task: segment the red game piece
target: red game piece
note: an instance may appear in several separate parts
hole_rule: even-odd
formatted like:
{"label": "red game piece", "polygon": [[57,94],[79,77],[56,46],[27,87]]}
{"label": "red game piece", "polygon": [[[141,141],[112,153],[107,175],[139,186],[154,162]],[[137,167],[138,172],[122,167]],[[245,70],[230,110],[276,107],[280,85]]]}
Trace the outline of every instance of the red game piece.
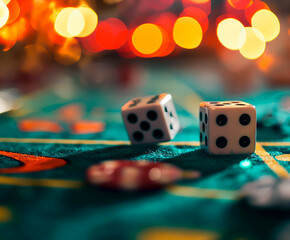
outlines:
{"label": "red game piece", "polygon": [[173,183],[182,178],[182,170],[170,164],[160,162],[156,163],[142,160],[141,161],[121,160],[109,160],[92,166],[88,168],[87,173],[87,179],[90,184],[99,186],[110,189],[115,189],[131,191],[142,190],[151,190],[161,188],[169,184]]}

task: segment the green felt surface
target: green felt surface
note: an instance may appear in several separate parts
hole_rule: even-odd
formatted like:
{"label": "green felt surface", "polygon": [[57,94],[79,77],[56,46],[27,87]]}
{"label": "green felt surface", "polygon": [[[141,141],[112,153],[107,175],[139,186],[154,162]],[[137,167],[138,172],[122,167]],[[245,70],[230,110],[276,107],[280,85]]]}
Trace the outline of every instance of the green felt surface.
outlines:
{"label": "green felt surface", "polygon": [[[125,129],[121,121],[120,107],[132,97],[167,92],[172,93],[183,129],[173,141],[198,141],[199,135],[198,120],[194,115],[196,107],[191,109],[188,99],[197,94],[201,99],[210,100],[224,99],[222,89],[205,94],[201,86],[197,86],[192,80],[193,76],[170,70],[165,72],[151,67],[141,85],[133,91],[101,90],[82,89],[75,83],[69,97],[64,97],[54,89],[60,88],[57,84],[23,100],[22,110],[27,114],[8,114],[0,118],[0,131],[1,151],[5,151],[42,156],[61,158],[69,162],[66,166],[52,170],[30,173],[0,174],[0,207],[6,207],[11,213],[12,219],[1,222],[1,208],[0,212],[0,240],[17,239],[42,240],[57,239],[141,239],[140,235],[143,231],[154,228],[179,229],[214,233],[217,239],[268,239],[275,238],[277,232],[281,227],[290,222],[289,212],[280,213],[256,210],[247,207],[239,199],[239,189],[246,183],[267,175],[278,177],[257,154],[246,156],[209,156],[197,146],[175,144],[133,147],[127,144],[123,145],[114,144],[114,141],[128,140]],[[160,161],[169,162],[185,170],[199,170],[203,176],[196,180],[182,180],[172,187],[185,187],[190,193],[192,188],[200,191],[189,196],[166,189],[158,191],[133,193],[109,191],[92,187],[85,183],[85,171],[90,165],[109,159],[122,159]],[[85,111],[84,119],[106,122],[106,129],[103,133],[77,135],[70,132],[68,123],[60,122],[57,109],[71,103],[83,104]],[[258,120],[262,118],[269,109],[276,107],[278,99],[290,93],[286,90],[264,90],[240,98],[256,105]],[[258,142],[282,142],[277,146],[264,146],[265,150],[273,157],[290,153],[290,147],[283,144],[289,142],[290,138],[277,130],[269,128],[258,128],[257,138]],[[29,133],[20,131],[16,125],[22,120],[31,118],[46,119],[58,122],[65,129],[59,133],[47,133],[43,132]],[[16,183],[8,184],[1,182],[1,177],[42,180],[46,179],[69,180],[81,183],[79,187],[73,188],[46,186],[21,186]],[[5,138],[34,139],[63,139],[110,140],[110,143],[96,144],[35,143],[5,142]],[[0,160],[0,169],[21,166],[20,162],[1,155]],[[290,172],[290,161],[277,161],[286,171]]]}

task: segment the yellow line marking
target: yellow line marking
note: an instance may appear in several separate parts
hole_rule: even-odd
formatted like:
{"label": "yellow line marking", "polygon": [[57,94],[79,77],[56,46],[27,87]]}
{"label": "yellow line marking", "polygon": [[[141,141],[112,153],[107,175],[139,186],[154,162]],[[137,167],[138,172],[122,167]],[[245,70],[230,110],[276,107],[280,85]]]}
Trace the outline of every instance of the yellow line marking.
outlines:
{"label": "yellow line marking", "polygon": [[256,150],[255,152],[268,166],[278,177],[282,178],[286,178],[290,177],[290,176],[286,169],[281,166],[261,145],[263,144],[261,142],[260,144],[256,144]]}
{"label": "yellow line marking", "polygon": [[25,178],[21,178],[4,176],[0,176],[0,184],[3,185],[11,185],[27,187],[33,186],[46,187],[65,188],[80,188],[83,184],[83,182],[79,181],[67,180],[47,179],[39,179]]}
{"label": "yellow line marking", "polygon": [[212,189],[199,188],[187,186],[174,185],[167,188],[166,189],[167,192],[174,195],[185,197],[205,198],[210,199],[231,200],[238,200],[239,198],[239,192],[237,191],[224,190]]}
{"label": "yellow line marking", "polygon": [[282,154],[284,155],[275,156],[276,159],[280,161],[290,161],[290,154]]}
{"label": "yellow line marking", "polygon": [[8,222],[12,220],[12,214],[9,208],[2,206],[0,206],[0,223],[4,223]]}
{"label": "yellow line marking", "polygon": [[[130,145],[130,141],[112,140],[96,140],[74,139],[52,139],[30,138],[0,138],[0,142],[7,143],[34,143],[61,144],[75,144],[94,145],[98,144],[103,145]],[[160,145],[164,145],[185,146],[198,146],[200,145],[199,141],[172,141],[168,142],[160,143]],[[290,142],[259,142],[256,144],[259,144],[263,146],[290,146]]]}
{"label": "yellow line marking", "polygon": [[259,142],[261,145],[266,146],[290,146],[290,142]]}

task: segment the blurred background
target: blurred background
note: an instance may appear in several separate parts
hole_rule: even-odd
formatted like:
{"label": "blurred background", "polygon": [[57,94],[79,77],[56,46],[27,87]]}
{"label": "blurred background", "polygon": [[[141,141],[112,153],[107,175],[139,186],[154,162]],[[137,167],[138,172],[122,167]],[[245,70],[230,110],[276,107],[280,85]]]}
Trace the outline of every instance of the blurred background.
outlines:
{"label": "blurred background", "polygon": [[[269,1],[251,0],[98,0],[0,0],[0,88],[5,89],[14,88],[21,94],[30,93],[54,83],[77,82],[81,87],[93,89],[115,88],[119,91],[134,91],[147,76],[151,69],[158,69],[160,78],[166,78],[169,70],[188,78],[198,91],[210,98],[214,98],[218,90],[220,96],[243,96],[263,89],[290,88],[290,3],[286,0]],[[69,87],[65,84],[60,86],[61,91],[68,91]]]}
{"label": "blurred background", "polygon": [[53,72],[73,70],[80,76],[79,80],[85,85],[92,87],[109,86],[122,86],[133,84],[130,79],[135,64],[141,65],[149,62],[174,67],[186,71],[196,70],[204,77],[211,81],[219,75],[226,92],[237,94],[255,90],[263,86],[280,87],[290,85],[290,10],[290,3],[286,0],[269,1],[251,0],[139,0],[0,0],[0,7],[0,84],[2,88],[13,87],[19,88],[23,92],[32,91],[54,80]]}

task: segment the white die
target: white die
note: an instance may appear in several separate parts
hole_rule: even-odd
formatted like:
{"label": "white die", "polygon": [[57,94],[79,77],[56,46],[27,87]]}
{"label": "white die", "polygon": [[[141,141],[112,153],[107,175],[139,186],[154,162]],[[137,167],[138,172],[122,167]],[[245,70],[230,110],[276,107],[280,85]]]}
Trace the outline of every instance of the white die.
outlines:
{"label": "white die", "polygon": [[256,110],[253,105],[239,101],[225,101],[221,102],[204,102],[200,103],[200,141],[201,147],[210,153],[219,155],[226,154],[250,154],[255,151],[256,137]]}
{"label": "white die", "polygon": [[161,142],[172,140],[180,129],[180,125],[171,95],[166,93],[161,94],[147,97],[133,99],[126,103],[122,108],[122,113],[123,121],[126,127],[128,135],[132,144],[145,144]]}

